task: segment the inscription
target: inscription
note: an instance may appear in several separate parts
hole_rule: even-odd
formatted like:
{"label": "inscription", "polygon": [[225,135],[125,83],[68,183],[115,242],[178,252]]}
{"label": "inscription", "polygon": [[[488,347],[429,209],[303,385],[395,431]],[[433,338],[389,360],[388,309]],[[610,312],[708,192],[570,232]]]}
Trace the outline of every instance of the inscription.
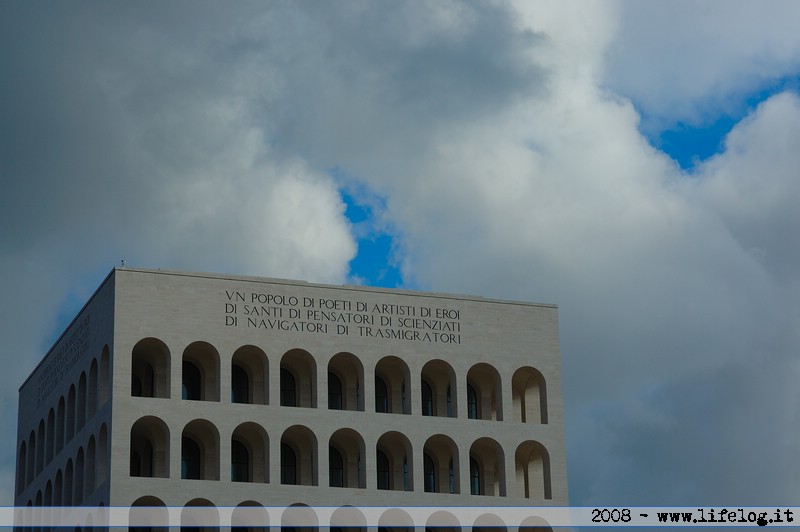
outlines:
{"label": "inscription", "polygon": [[56,351],[50,356],[42,369],[39,373],[37,395],[37,407],[44,402],[62,379],[83,357],[88,350],[90,318],[88,314],[84,319],[74,325],[73,330],[61,343]]}
{"label": "inscription", "polygon": [[461,344],[461,318],[459,310],[446,307],[376,303],[345,299],[314,298],[310,297],[234,290],[224,290],[224,324],[228,327],[234,327],[373,338],[418,342]]}

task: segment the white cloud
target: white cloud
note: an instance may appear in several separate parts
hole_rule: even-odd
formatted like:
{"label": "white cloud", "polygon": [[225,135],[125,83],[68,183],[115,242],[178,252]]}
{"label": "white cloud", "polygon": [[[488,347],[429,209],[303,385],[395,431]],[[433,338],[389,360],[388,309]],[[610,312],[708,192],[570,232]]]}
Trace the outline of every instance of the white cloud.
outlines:
{"label": "white cloud", "polygon": [[[690,14],[688,4],[579,2],[497,3],[308,4],[297,2],[216,9],[214,4],[193,4],[193,8],[129,6],[123,15],[111,10],[87,10],[74,20],[55,11],[38,14],[76,38],[55,42],[4,25],[17,51],[0,46],[0,57],[22,70],[5,88],[4,132],[16,131],[3,154],[0,223],[19,229],[0,243],[2,290],[20,303],[2,306],[2,352],[22,353],[19,373],[4,377],[4,390],[14,389],[39,355],[65,293],[87,295],[108,267],[124,256],[130,264],[294,277],[335,283],[345,281],[355,242],[329,169],[341,168],[340,185],[361,185],[386,201],[376,216],[394,234],[404,275],[420,287],[557,303],[560,307],[572,503],[711,504],[728,500],[767,504],[798,491],[796,453],[798,310],[797,191],[799,105],[795,95],[779,95],[766,102],[731,133],[724,152],[687,175],[640,135],[640,107],[669,121],[695,117],[700,107],[724,108],[728,98],[795,67],[800,44],[785,28],[795,7],[770,4],[779,14],[737,4],[724,14],[717,3]],[[753,47],[736,42],[736,29],[745,27]],[[732,462],[741,474],[734,483],[725,474]],[[762,471],[769,472],[770,489],[763,489]]]}
{"label": "white cloud", "polygon": [[699,3],[688,0],[666,2],[634,0],[621,2],[619,30],[612,46],[608,50],[608,66],[604,81],[616,90],[633,98],[654,121],[649,127],[668,127],[678,122],[703,123],[725,112],[739,115],[743,99],[752,93],[787,75],[795,74],[800,66],[800,37],[795,22],[800,16],[800,4],[791,0],[771,0],[756,3],[738,0],[712,1]]}

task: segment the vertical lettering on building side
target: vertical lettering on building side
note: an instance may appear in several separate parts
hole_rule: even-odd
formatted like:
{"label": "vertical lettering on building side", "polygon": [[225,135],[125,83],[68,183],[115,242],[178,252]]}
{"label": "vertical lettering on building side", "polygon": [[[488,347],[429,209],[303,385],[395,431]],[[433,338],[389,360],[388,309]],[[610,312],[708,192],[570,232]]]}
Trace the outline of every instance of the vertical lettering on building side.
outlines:
{"label": "vertical lettering on building side", "polygon": [[46,360],[44,365],[38,374],[37,407],[48,398],[50,394],[69,371],[76,366],[88,351],[90,316],[88,315],[74,324],[72,332],[59,343],[56,349]]}

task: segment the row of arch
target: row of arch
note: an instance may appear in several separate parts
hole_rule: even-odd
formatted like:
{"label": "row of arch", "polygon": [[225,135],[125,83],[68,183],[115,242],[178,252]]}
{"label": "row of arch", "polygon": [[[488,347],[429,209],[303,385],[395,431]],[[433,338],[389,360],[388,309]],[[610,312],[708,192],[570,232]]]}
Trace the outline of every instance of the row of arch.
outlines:
{"label": "row of arch", "polygon": [[56,470],[52,479],[48,479],[43,490],[39,489],[33,497],[28,500],[27,506],[76,506],[80,505],[108,480],[108,434],[107,425],[103,422],[97,434],[91,434],[85,445],[79,446],[74,457],[67,459],[64,465]]}
{"label": "row of arch", "polygon": [[[361,508],[350,506],[320,509],[297,503],[285,508],[264,506],[255,500],[246,500],[233,507],[218,508],[206,498],[194,498],[182,507],[180,518],[181,530],[218,530],[222,524],[243,532],[247,530],[266,532],[273,523],[281,530],[293,532],[318,531],[320,526],[335,532],[367,532],[368,521],[378,522],[378,532],[412,532],[424,527],[426,532],[455,532],[465,528],[484,532],[508,530],[510,523],[512,529],[521,532],[543,532],[552,530],[546,520],[534,511],[521,508],[485,508],[466,516],[443,508]],[[155,496],[147,495],[135,500],[128,511],[129,530],[141,532],[167,531],[170,516],[164,501]],[[37,527],[33,529],[48,532],[54,527],[72,526],[76,516],[64,516],[57,508],[54,512],[16,512],[17,527],[22,530],[26,523],[48,523],[52,526]],[[103,530],[108,529],[103,524],[108,523],[109,509],[102,505],[79,517],[89,531],[96,526]],[[75,527],[74,531],[79,532],[84,527]],[[66,518],[67,523],[60,522]]]}
{"label": "row of arch", "polygon": [[81,372],[77,382],[70,385],[67,393],[59,398],[56,407],[50,408],[46,419],[40,419],[37,428],[30,431],[28,438],[20,443],[17,455],[17,472],[16,493],[20,494],[43,470],[46,465],[50,464],[66,445],[72,441],[107,402],[109,397],[109,347],[105,345],[100,357],[92,359],[87,370]]}
{"label": "row of arch", "polygon": [[[472,419],[503,420],[503,380],[496,368],[487,363],[478,363],[472,366],[464,377],[466,384],[466,397],[457,397],[458,379],[452,365],[441,359],[430,360],[423,366],[418,380],[412,379],[408,365],[398,357],[389,355],[379,360],[370,379],[365,379],[364,365],[356,355],[344,351],[330,358],[324,377],[319,379],[316,359],[304,349],[291,349],[280,357],[280,406],[317,407],[317,383],[325,383],[328,409],[366,411],[367,396],[374,400],[374,412],[411,414],[413,397],[419,397],[419,412],[424,416],[464,417]],[[181,358],[181,398],[187,400],[220,401],[220,385],[221,369],[219,352],[209,342],[197,341],[187,346]],[[171,353],[164,342],[155,338],[144,338],[133,347],[131,392],[134,396],[170,398]],[[230,381],[231,403],[269,404],[269,361],[265,351],[255,346],[246,344],[232,354],[230,366]],[[521,422],[544,423],[548,422],[546,382],[541,372],[529,365],[516,369],[511,378],[514,419]]]}
{"label": "row of arch", "polygon": [[[367,446],[362,436],[355,429],[343,428],[332,433],[327,443],[327,478],[320,478],[320,446],[314,431],[302,425],[291,426],[280,435],[279,451],[280,479],[270,479],[270,439],[265,429],[257,423],[247,422],[238,425],[229,436],[230,447],[224,446],[227,456],[222,457],[223,447],[219,431],[209,420],[195,418],[182,428],[180,444],[180,474],[183,479],[220,480],[223,462],[230,463],[230,480],[236,482],[267,483],[271,482],[292,485],[343,487],[439,493],[506,496],[506,453],[497,441],[488,437],[476,438],[465,453],[448,435],[437,434],[428,438],[422,446],[422,478],[415,481],[414,460],[414,447],[404,433],[389,431],[380,436],[373,445]],[[170,478],[170,429],[164,421],[154,416],[144,416],[132,425],[130,439],[130,476]],[[513,454],[517,498],[551,499],[550,458],[546,448],[539,442],[528,440],[518,445]],[[367,470],[376,472],[373,479],[368,479]]]}
{"label": "row of arch", "polygon": [[[553,530],[544,519],[536,515],[525,515],[534,512],[522,512],[516,509],[508,512],[501,508],[496,511],[484,513],[467,520],[445,509],[432,510],[422,509],[424,515],[412,515],[420,512],[420,509],[411,509],[389,508],[381,511],[378,517],[378,532],[411,532],[421,525],[432,532],[460,531],[463,527],[486,532],[507,530],[510,522],[521,532],[541,532]],[[314,509],[304,504],[295,504],[285,509],[273,508],[268,509],[256,501],[248,500],[237,504],[226,516],[230,518],[230,525],[239,530],[251,530],[268,531],[274,519],[282,531],[317,531],[321,525],[333,532],[367,532],[367,517],[358,507],[344,506],[333,509],[325,524]],[[221,523],[220,513],[212,502],[203,498],[195,498],[185,504],[181,513],[181,527],[195,527],[207,529],[219,527]],[[157,526],[169,522],[169,516],[163,501],[156,496],[143,496],[132,503],[128,518],[133,524]],[[280,518],[276,515],[271,519],[270,514],[280,510]],[[415,519],[423,518],[423,522],[415,523]]]}

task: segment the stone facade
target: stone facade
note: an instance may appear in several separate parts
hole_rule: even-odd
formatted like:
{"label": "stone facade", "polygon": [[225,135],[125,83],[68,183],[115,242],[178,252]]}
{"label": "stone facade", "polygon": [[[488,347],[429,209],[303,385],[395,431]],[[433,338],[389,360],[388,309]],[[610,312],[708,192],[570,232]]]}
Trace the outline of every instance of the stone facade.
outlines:
{"label": "stone facade", "polygon": [[295,281],[123,268],[112,272],[20,389],[16,505],[72,506],[189,505],[236,506],[240,504],[334,506],[566,506],[567,490],[557,311],[555,306],[434,293],[311,284]]}

